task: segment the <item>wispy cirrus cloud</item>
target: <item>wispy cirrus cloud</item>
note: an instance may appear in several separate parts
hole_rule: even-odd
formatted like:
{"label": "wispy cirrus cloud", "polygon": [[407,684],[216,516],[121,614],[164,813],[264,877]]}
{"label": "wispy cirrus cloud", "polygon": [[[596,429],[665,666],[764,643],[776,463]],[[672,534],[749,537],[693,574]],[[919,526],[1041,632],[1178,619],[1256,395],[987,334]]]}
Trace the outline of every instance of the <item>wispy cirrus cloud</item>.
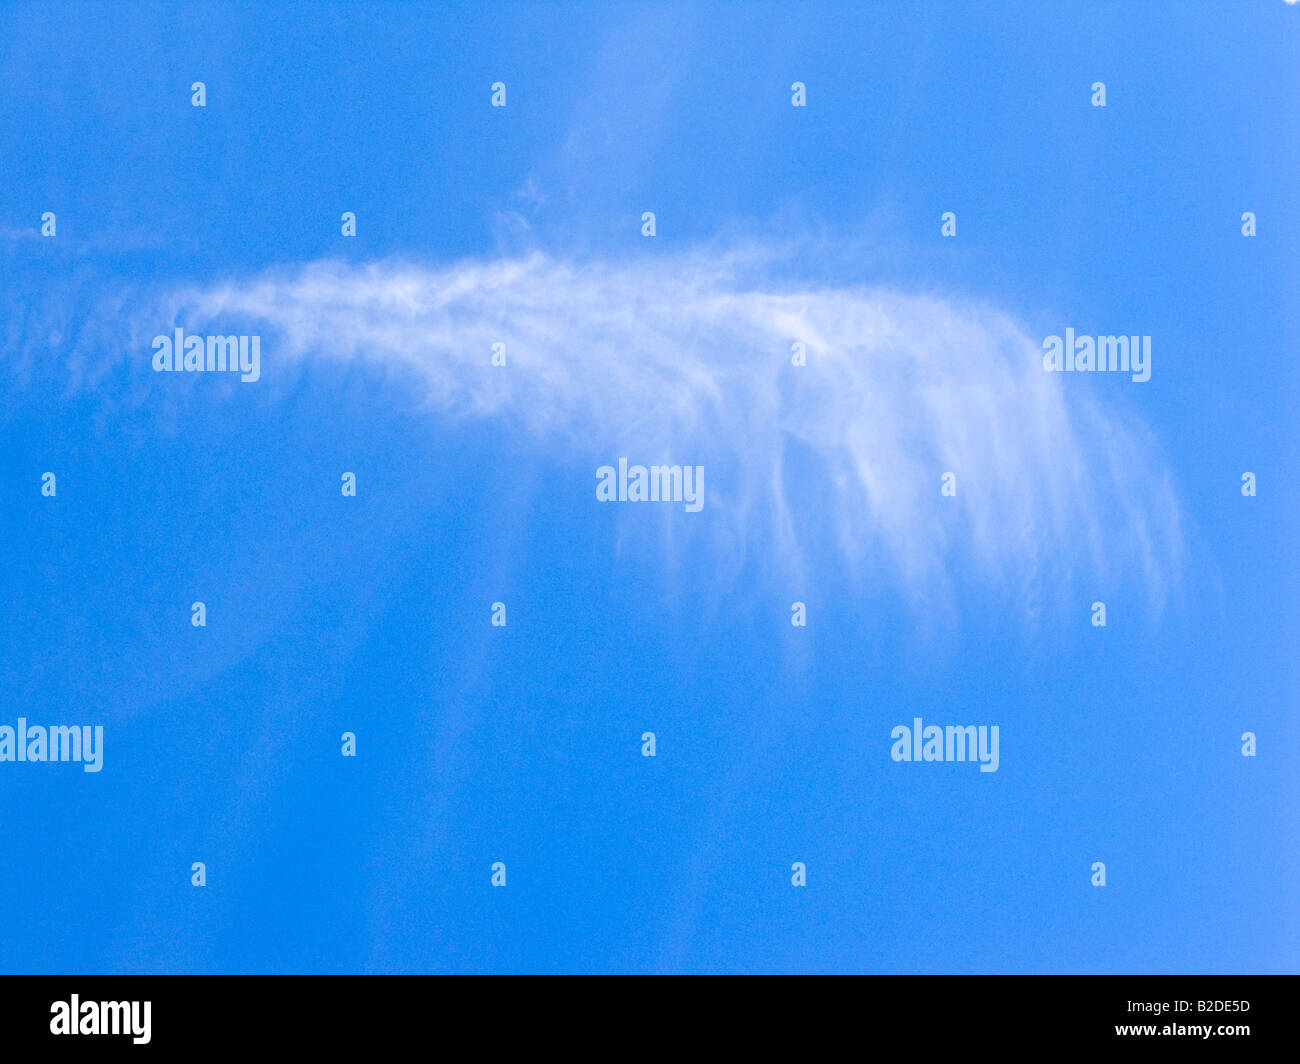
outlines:
{"label": "wispy cirrus cloud", "polygon": [[[798,283],[784,278],[768,251],[752,247],[643,258],[632,262],[570,261],[543,254],[432,266],[390,261],[361,266],[324,262],[174,293],[160,314],[191,330],[231,332],[235,321],[254,323],[266,333],[264,374],[325,360],[403,373],[423,389],[433,416],[507,419],[547,445],[589,458],[706,463],[710,526],[734,556],[762,548],[793,565],[810,564],[808,542],[834,542],[840,560],[930,602],[964,579],[987,581],[1034,611],[1047,590],[1082,579],[1088,589],[1136,580],[1157,609],[1178,579],[1181,549],[1179,505],[1149,432],[1100,403],[1091,382],[1043,372],[1040,342],[993,308],[885,289]],[[495,341],[507,344],[507,368],[489,364]],[[940,497],[940,477],[956,474],[957,497]],[[806,344],[808,365],[791,366],[791,344]]]}

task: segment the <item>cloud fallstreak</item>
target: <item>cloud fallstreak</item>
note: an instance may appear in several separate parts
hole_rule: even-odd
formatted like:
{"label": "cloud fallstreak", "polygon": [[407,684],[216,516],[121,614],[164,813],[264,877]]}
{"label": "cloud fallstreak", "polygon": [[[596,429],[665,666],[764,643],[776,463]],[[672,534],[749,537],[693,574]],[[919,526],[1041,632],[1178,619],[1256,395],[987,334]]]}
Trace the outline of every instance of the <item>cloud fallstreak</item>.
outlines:
{"label": "cloud fallstreak", "polygon": [[[163,313],[190,330],[234,331],[233,322],[252,322],[267,333],[265,367],[320,360],[368,365],[415,380],[438,417],[507,418],[544,444],[589,458],[711,463],[707,499],[714,530],[746,550],[761,538],[771,552],[803,567],[811,526],[835,542],[842,562],[883,574],[912,597],[931,599],[967,576],[995,584],[1033,610],[1046,588],[1086,576],[1088,588],[1136,579],[1157,609],[1177,581],[1181,548],[1178,505],[1154,439],[1130,417],[1107,409],[1094,383],[1043,372],[1040,345],[1006,315],[987,307],[879,288],[803,285],[782,279],[762,249],[652,257],[624,263],[567,261],[539,253],[519,258],[470,260],[439,268],[394,261],[357,266],[329,261],[175,293]],[[940,477],[955,473],[957,497],[940,498]],[[491,345],[506,343],[508,366],[490,365]],[[807,366],[790,364],[794,342],[806,345]]]}

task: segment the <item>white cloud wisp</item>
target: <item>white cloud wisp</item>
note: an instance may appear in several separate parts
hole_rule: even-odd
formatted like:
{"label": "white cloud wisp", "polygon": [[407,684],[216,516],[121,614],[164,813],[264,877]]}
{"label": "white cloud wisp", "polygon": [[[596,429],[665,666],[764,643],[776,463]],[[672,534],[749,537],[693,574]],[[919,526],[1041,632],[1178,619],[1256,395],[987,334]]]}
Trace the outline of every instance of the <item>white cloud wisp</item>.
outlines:
{"label": "white cloud wisp", "polygon": [[[1149,432],[1105,408],[1096,383],[1043,372],[1041,344],[996,310],[884,289],[775,282],[764,254],[741,251],[721,256],[696,253],[619,263],[567,262],[539,253],[517,259],[473,260],[438,268],[390,261],[358,266],[329,262],[176,293],[163,312],[190,331],[234,332],[233,321],[251,321],[266,332],[264,372],[321,359],[363,364],[411,375],[440,417],[506,417],[545,444],[588,459],[706,464],[708,510],[731,550],[753,550],[759,530],[773,553],[803,567],[810,526],[836,544],[842,561],[886,574],[912,598],[932,599],[969,574],[987,581],[1037,613],[1045,587],[1086,576],[1085,589],[1135,579],[1158,610],[1177,581],[1181,548],[1178,504]],[[956,474],[957,497],[940,497],[943,473]],[[490,365],[491,346],[506,343],[508,366]],[[807,366],[791,365],[791,344],[806,344]]]}

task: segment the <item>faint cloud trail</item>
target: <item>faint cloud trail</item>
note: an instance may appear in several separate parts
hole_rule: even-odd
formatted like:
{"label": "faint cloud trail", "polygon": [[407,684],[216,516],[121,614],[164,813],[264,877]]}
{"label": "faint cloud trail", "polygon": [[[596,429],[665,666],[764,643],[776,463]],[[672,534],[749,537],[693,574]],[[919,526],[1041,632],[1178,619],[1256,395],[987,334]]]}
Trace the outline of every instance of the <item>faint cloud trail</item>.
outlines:
{"label": "faint cloud trail", "polygon": [[[362,364],[413,376],[434,412],[445,417],[506,417],[547,445],[639,460],[712,463],[708,490],[713,532],[744,552],[757,532],[791,566],[807,563],[800,538],[812,524],[833,538],[851,569],[868,562],[917,600],[933,599],[969,575],[1012,589],[1032,613],[1044,581],[1137,579],[1158,611],[1178,577],[1182,550],[1179,508],[1154,440],[1142,426],[1097,402],[1101,389],[1042,371],[1040,344],[994,308],[878,288],[805,286],[783,279],[774,252],[755,245],[617,262],[572,262],[539,253],[517,258],[468,260],[439,268],[391,260],[363,265],[322,262],[174,293],[161,313],[193,330],[232,331],[237,320],[268,330],[264,372],[320,360]],[[941,474],[956,473],[957,497],[940,498]],[[491,346],[506,343],[508,366],[490,365]],[[806,344],[808,365],[791,365],[791,344]],[[813,514],[794,497],[818,500]]]}

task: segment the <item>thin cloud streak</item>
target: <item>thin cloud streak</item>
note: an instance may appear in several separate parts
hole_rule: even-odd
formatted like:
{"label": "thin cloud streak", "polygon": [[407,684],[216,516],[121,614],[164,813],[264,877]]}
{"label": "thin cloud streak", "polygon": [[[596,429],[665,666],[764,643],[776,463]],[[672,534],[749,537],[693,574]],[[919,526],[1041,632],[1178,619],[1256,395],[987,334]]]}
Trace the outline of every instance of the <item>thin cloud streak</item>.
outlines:
{"label": "thin cloud streak", "polygon": [[[1033,614],[1047,592],[1080,578],[1089,589],[1137,579],[1157,611],[1178,581],[1182,548],[1178,502],[1148,431],[1097,401],[1113,383],[1043,372],[1040,342],[993,308],[877,288],[806,286],[784,280],[771,252],[755,247],[611,262],[572,262],[537,253],[522,258],[470,260],[439,268],[393,261],[357,266],[330,261],[175,293],[162,313],[191,331],[234,332],[236,321],[266,330],[264,374],[288,362],[358,363],[408,375],[425,391],[430,408],[441,417],[507,418],[546,444],[573,453],[648,462],[706,463],[709,525],[734,554],[766,543],[767,564],[807,567],[810,530],[832,537],[847,568],[885,576],[914,601],[933,604],[971,577],[1001,588]],[[940,498],[941,474],[956,473],[957,498]],[[490,365],[491,344],[506,343],[508,367]],[[791,366],[791,343],[807,345],[808,365]]]}

